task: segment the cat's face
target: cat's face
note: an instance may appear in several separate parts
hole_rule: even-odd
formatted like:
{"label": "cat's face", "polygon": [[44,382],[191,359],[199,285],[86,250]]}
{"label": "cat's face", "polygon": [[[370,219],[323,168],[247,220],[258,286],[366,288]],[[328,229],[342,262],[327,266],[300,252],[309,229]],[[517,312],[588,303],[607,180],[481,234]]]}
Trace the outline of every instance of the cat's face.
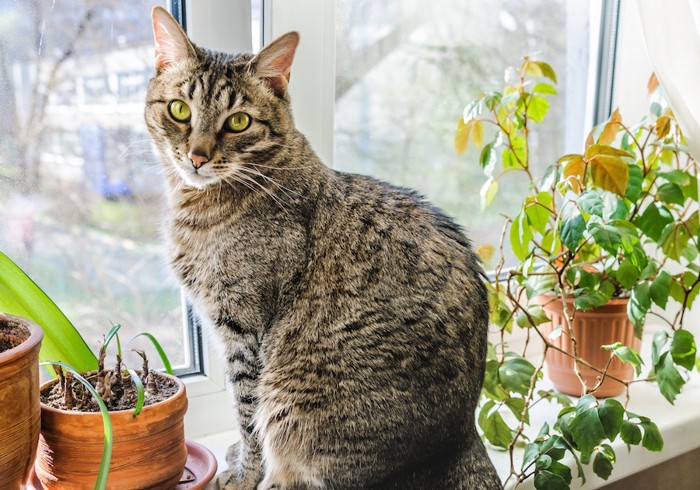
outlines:
{"label": "cat's face", "polygon": [[156,44],[156,74],[149,83],[145,113],[146,122],[152,137],[159,150],[167,171],[177,176],[185,185],[202,189],[212,185],[238,183],[252,187],[251,179],[270,162],[275,153],[284,147],[284,138],[293,125],[286,90],[290,67],[298,40],[297,33],[290,33],[278,39],[254,57],[248,54],[237,56],[208,52],[193,45],[168,13],[156,7],[153,11],[154,33]]}

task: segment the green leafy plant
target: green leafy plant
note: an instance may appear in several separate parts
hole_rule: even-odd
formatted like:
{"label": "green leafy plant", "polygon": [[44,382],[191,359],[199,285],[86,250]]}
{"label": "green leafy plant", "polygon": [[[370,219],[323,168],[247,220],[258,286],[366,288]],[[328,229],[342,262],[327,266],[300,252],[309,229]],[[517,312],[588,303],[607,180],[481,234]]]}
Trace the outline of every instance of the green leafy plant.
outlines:
{"label": "green leafy plant", "polygon": [[[500,342],[490,346],[478,423],[489,442],[510,452],[512,463],[514,448],[525,443],[531,407],[543,401],[557,402],[563,407],[552,424],[545,424],[534,439],[527,442],[522,467],[512,464],[509,479],[519,483],[532,476],[536,489],[570,488],[573,468],[580,479],[585,480],[581,464],[592,464],[593,472],[607,480],[616,459],[611,443],[619,438],[628,445],[640,445],[653,452],[664,447],[658,428],[649,418],[626,411],[626,406],[614,399],[599,401],[590,395],[598,386],[588,387],[580,376],[582,396],[574,406],[570,399],[552,390],[538,389],[545,357],[536,365],[527,360],[527,352],[508,352],[507,339],[514,328],[526,328],[526,350],[531,336],[539,337],[545,349],[558,349],[540,327],[550,321],[538,298],[559,296],[564,306],[564,318],[574,349],[572,357],[576,371],[582,364],[599,372],[599,382],[611,376],[607,367],[597,368],[578,356],[571,322],[578,311],[595,309],[617,298],[629,298],[627,313],[639,338],[648,315],[661,317],[666,327],[653,336],[651,365],[647,376],[624,383],[629,401],[629,387],[632,382],[656,381],[662,395],[672,404],[696,363],[696,345],[692,334],[683,328],[685,315],[700,291],[698,192],[698,163],[691,157],[672,111],[664,106],[658,89],[654,90],[650,114],[637,124],[629,125],[617,111],[590,132],[582,153],[565,155],[542,170],[536,168],[531,149],[532,127],[546,119],[551,97],[556,95],[556,73],[549,64],[526,57],[520,66],[509,71],[511,75],[502,91],[485,93],[467,105],[456,129],[455,148],[460,155],[472,145],[479,149],[478,160],[486,179],[480,193],[484,209],[498,197],[500,181],[520,175],[530,183],[518,212],[505,218],[494,282],[489,283],[492,322],[499,330]],[[623,362],[633,365],[638,377],[646,366],[634,348],[619,342],[602,347]],[[507,246],[520,263],[508,265],[503,251]],[[573,298],[573,311],[567,311],[567,298]]]}
{"label": "green leafy plant", "polygon": [[[114,325],[105,337],[98,356],[94,355],[81,335],[60,309],[26,273],[6,255],[0,251],[0,310],[30,319],[41,326],[44,334],[40,356],[43,366],[52,366],[59,379],[56,384],[66,409],[90,411],[90,399],[94,402],[102,417],[104,432],[104,446],[95,488],[100,490],[106,488],[113,446],[113,434],[109,410],[115,406],[124,390],[124,383],[130,380],[136,393],[133,416],[138,416],[144,406],[146,391],[152,394],[157,390],[153,371],[149,369],[147,357],[143,351],[137,351],[143,361],[141,375],[132,369],[124,368],[122,360],[122,346],[118,333],[122,325]],[[152,334],[145,332],[131,337],[123,348],[128,348],[138,337],[145,337],[150,341],[158,354],[167,373],[173,375],[171,364],[161,345]],[[115,368],[109,372],[104,365],[108,346],[112,340],[116,341],[117,347]],[[82,386],[90,394],[90,398],[75,399],[76,386]]]}

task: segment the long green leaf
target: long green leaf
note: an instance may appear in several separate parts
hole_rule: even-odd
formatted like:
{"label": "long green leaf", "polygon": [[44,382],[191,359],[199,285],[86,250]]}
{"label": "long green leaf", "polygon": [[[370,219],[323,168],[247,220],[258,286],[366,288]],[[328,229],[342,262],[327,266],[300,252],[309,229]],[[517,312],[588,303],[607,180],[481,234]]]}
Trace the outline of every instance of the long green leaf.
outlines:
{"label": "long green leaf", "polygon": [[150,333],[144,332],[145,333],[140,333],[132,337],[125,345],[125,350],[137,337],[143,336],[149,339],[155,348],[159,355],[165,369],[168,374],[174,375],[170,362],[168,358],[160,344],[154,336]]}
{"label": "long green leaf", "polygon": [[86,372],[97,368],[97,359],[77,330],[58,307],[30,277],[6,255],[0,252],[0,310],[26,318],[33,321],[43,328],[44,334],[40,355],[40,359],[46,361],[62,361],[68,363],[80,372]]}
{"label": "long green leaf", "polygon": [[133,413],[133,417],[138,416],[142,409],[144,405],[145,401],[145,392],[143,384],[137,373],[132,369],[127,369],[128,372],[137,390],[137,402]]}
{"label": "long green leaf", "polygon": [[62,362],[41,362],[42,367],[48,365],[60,366],[73,373],[73,376],[85,386],[94,398],[99,407],[103,422],[104,438],[104,444],[102,456],[95,486],[95,490],[105,490],[111,461],[113,445],[113,430],[109,412],[104,402],[93,386],[85,379],[71,366]]}

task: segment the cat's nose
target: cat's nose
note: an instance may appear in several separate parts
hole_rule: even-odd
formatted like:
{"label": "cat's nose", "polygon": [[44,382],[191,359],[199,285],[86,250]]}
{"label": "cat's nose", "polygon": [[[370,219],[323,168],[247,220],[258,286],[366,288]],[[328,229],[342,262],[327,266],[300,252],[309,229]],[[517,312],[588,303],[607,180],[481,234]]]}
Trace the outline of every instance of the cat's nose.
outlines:
{"label": "cat's nose", "polygon": [[195,149],[189,151],[188,156],[194,168],[197,169],[201,168],[203,165],[209,161],[210,157],[204,152]]}

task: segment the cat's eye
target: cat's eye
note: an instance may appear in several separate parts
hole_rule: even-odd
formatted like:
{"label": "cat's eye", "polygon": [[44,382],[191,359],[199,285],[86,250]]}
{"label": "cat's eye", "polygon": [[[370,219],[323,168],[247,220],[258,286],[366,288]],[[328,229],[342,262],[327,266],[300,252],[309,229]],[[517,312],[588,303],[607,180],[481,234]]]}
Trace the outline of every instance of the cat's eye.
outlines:
{"label": "cat's eye", "polygon": [[246,130],[250,125],[252,121],[251,117],[247,114],[243,112],[237,112],[226,119],[224,126],[224,130],[231,132],[238,133]]}
{"label": "cat's eye", "polygon": [[188,105],[184,102],[180,100],[176,99],[169,102],[168,106],[168,110],[170,114],[173,119],[179,122],[189,122],[191,115],[191,111]]}

